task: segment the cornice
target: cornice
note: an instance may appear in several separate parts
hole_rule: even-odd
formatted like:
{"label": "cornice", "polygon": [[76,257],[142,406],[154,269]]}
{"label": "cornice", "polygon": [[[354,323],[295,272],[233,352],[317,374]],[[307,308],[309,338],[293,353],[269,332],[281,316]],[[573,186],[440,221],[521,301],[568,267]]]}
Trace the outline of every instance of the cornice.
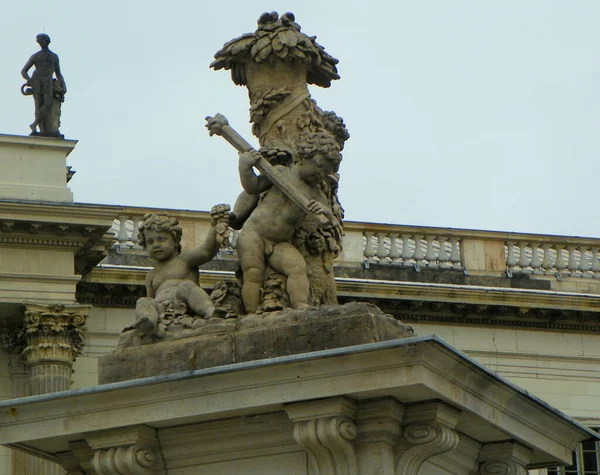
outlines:
{"label": "cornice", "polygon": [[39,148],[51,150],[56,150],[64,152],[67,156],[74,148],[78,141],[76,140],[49,138],[50,137],[30,136],[26,136],[6,134],[0,134],[0,144],[4,144],[10,146],[17,146],[31,148]]}
{"label": "cornice", "polygon": [[63,224],[89,226],[103,227],[107,230],[112,224],[112,220],[116,218],[122,208],[78,203],[33,202],[18,200],[0,200],[0,214],[2,222],[10,221]]}
{"label": "cornice", "polygon": [[421,235],[466,238],[474,238],[484,240],[522,241],[540,243],[556,243],[578,245],[600,246],[600,238],[556,235],[494,231],[453,228],[435,227],[408,225],[400,225],[381,223],[360,222],[352,221],[344,221],[344,228],[347,233],[352,232],[356,232],[361,233],[365,231],[374,233],[396,234]]}

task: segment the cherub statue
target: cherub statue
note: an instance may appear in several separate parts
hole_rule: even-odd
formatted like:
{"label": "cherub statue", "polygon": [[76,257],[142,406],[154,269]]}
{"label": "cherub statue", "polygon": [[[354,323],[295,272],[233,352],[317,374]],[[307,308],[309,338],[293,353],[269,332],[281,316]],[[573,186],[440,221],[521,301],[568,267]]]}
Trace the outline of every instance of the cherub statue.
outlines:
{"label": "cherub statue", "polygon": [[[264,175],[255,175],[253,167],[261,157],[257,151],[241,153],[239,160],[239,172],[242,185],[245,191],[251,195],[266,193],[243,225],[237,240],[237,250],[243,275],[242,298],[247,313],[254,313],[259,307],[267,264],[276,271],[287,277],[286,287],[292,308],[299,309],[308,306],[309,296],[309,282],[304,257],[290,242],[298,224],[305,218],[305,213]],[[297,155],[290,167],[276,166],[279,172],[287,178],[291,184],[309,200],[309,208],[312,213],[325,215],[333,226],[340,226],[331,210],[327,196],[320,186],[324,179],[336,170],[341,159],[340,147],[330,133],[318,132],[303,135],[297,147]]]}
{"label": "cherub statue", "polygon": [[148,275],[145,283],[147,296],[139,299],[136,305],[136,320],[133,327],[145,335],[163,338],[165,331],[165,323],[160,324],[168,315],[172,321],[174,316],[195,316],[207,319],[215,315],[215,307],[208,294],[199,287],[199,271],[198,266],[211,260],[217,253],[220,246],[227,237],[228,231],[229,205],[217,205],[211,209],[212,225],[203,244],[195,248],[182,251],[181,246],[182,229],[177,219],[164,212],[147,214],[143,217],[139,227],[139,244],[148,250],[149,256],[156,261],[156,266]]}

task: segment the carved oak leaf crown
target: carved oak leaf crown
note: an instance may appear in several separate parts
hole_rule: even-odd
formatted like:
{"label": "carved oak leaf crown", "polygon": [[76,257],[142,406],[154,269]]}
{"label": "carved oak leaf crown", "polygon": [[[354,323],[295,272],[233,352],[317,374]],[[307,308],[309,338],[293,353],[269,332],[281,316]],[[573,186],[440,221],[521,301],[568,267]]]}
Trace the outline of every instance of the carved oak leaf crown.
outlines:
{"label": "carved oak leaf crown", "polygon": [[233,82],[237,85],[247,85],[244,64],[251,61],[258,63],[265,61],[273,63],[278,61],[303,63],[307,65],[307,83],[323,87],[329,87],[332,81],[340,78],[336,65],[339,61],[327,53],[322,46],[315,42],[316,36],[309,37],[300,31],[301,27],[296,23],[293,13],[285,13],[280,18],[277,12],[265,13],[259,18],[257,30],[253,33],[245,34],[226,43],[215,55],[215,60],[210,64],[210,68],[230,70]]}

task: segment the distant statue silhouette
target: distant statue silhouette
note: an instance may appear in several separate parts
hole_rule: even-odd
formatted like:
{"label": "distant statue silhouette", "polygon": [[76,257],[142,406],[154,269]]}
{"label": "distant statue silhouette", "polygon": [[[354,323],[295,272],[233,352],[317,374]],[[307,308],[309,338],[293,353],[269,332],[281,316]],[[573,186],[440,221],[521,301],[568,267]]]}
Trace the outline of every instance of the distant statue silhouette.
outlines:
{"label": "distant statue silhouette", "polygon": [[[27,81],[21,88],[22,95],[33,95],[35,107],[35,120],[30,126],[32,135],[63,138],[59,131],[61,108],[62,102],[67,91],[66,84],[60,70],[59,57],[49,49],[50,37],[45,34],[37,34],[36,41],[40,46],[41,50],[31,56],[21,71],[22,76]],[[29,77],[29,71],[33,65],[35,67],[33,74]]]}

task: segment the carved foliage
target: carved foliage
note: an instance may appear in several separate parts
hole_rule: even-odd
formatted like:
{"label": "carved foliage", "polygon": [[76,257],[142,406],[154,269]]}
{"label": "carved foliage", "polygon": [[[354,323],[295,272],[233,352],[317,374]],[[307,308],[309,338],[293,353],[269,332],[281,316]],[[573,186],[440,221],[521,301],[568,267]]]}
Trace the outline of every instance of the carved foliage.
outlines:
{"label": "carved foliage", "polygon": [[398,461],[396,467],[396,475],[417,475],[424,462],[431,457],[447,452],[455,448],[458,443],[458,435],[452,430],[440,425],[433,425],[417,423],[412,424],[405,428],[404,438],[411,445],[407,450],[403,452]]}
{"label": "carved foliage", "polygon": [[22,333],[25,343],[23,351],[23,357],[28,364],[46,360],[55,361],[60,361],[71,364],[76,356],[80,354],[85,344],[84,327],[87,315],[88,307],[69,308],[62,305],[40,305],[26,304],[24,326]]}
{"label": "carved foliage", "polygon": [[339,61],[326,53],[323,47],[316,42],[316,37],[310,37],[301,32],[300,25],[295,22],[295,16],[291,13],[285,13],[281,17],[275,12],[265,13],[259,18],[256,32],[243,35],[228,42],[215,55],[215,59],[210,66],[216,70],[222,69],[231,70],[234,83],[238,85],[246,85],[246,78],[243,64],[251,60],[256,63],[281,61],[303,63],[308,65],[307,83],[329,88],[332,80],[339,79],[336,65]]}
{"label": "carved foliage", "polygon": [[358,475],[355,451],[352,441],[356,436],[356,427],[350,419],[342,416],[335,416],[308,420],[295,423],[294,438],[297,442],[305,447],[319,475]]}

